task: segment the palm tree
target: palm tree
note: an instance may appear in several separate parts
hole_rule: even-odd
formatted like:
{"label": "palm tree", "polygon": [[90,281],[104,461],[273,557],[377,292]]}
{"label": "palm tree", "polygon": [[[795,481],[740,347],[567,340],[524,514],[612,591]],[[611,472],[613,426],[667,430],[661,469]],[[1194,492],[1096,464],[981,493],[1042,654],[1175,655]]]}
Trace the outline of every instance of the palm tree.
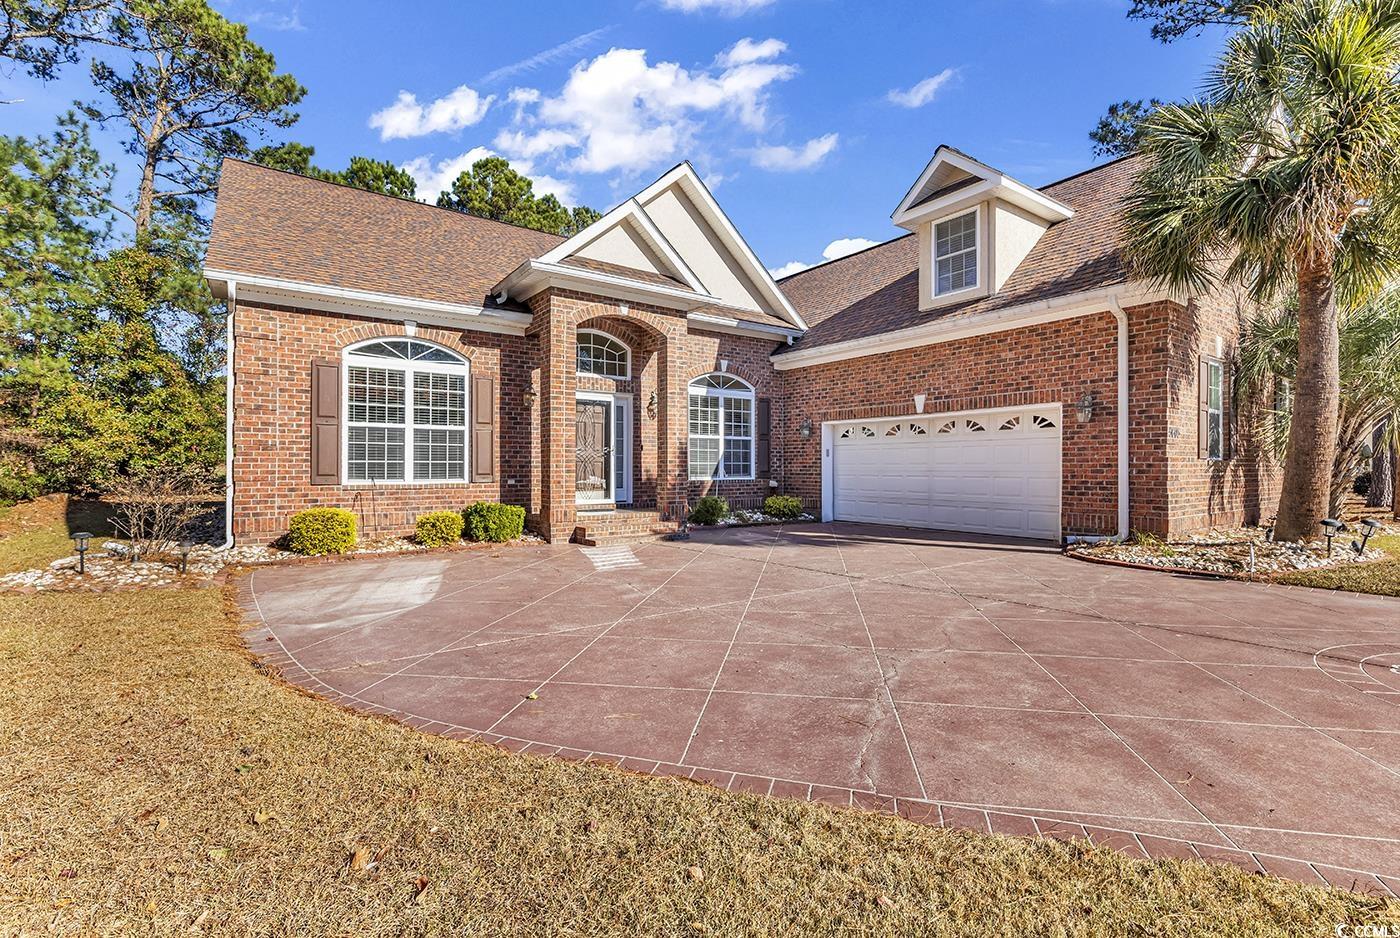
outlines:
{"label": "palm tree", "polygon": [[[1328,514],[1335,517],[1366,458],[1366,447],[1373,442],[1373,432],[1387,416],[1400,411],[1400,287],[1391,288],[1341,315],[1339,330],[1339,411],[1335,453],[1329,476]],[[1271,418],[1262,425],[1262,445],[1275,456],[1286,456],[1289,444],[1287,395],[1278,395],[1280,383],[1294,380],[1298,364],[1300,321],[1295,307],[1286,305],[1259,310],[1247,321],[1241,335],[1236,387],[1247,409],[1265,411]],[[1399,437],[1391,420],[1378,442],[1387,448]]]}
{"label": "palm tree", "polygon": [[1125,209],[1129,255],[1140,274],[1162,285],[1200,297],[1226,282],[1244,284],[1261,303],[1296,294],[1298,331],[1295,393],[1275,536],[1293,541],[1309,534],[1326,513],[1338,434],[1338,306],[1364,302],[1400,270],[1400,0],[1284,0],[1255,7],[1247,24],[1234,34],[1209,76],[1200,102],[1162,107],[1148,119],[1140,147],[1148,160]]}

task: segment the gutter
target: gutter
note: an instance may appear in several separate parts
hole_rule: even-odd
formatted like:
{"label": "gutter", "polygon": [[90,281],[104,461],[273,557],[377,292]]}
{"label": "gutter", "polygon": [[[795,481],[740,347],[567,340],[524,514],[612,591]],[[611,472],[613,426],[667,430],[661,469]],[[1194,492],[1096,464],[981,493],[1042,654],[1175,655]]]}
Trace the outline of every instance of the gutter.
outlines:
{"label": "gutter", "polygon": [[225,400],[226,418],[225,459],[226,480],[225,489],[225,539],[218,549],[225,550],[234,547],[233,522],[234,480],[234,442],[233,438],[234,420],[234,373],[235,336],[234,321],[236,305],[237,282],[230,279],[227,283],[226,344],[226,389]]}
{"label": "gutter", "polygon": [[800,348],[771,356],[774,368],[781,371],[847,360],[860,357],[1032,326],[1068,318],[1111,311],[1110,301],[1135,304],[1170,298],[1169,292],[1141,283],[1127,283],[1108,288],[1042,300],[972,316],[939,319],[898,330],[806,349]]}
{"label": "gutter", "polygon": [[1108,297],[1109,307],[1117,322],[1118,329],[1117,350],[1117,429],[1118,451],[1118,541],[1126,540],[1129,535],[1129,390],[1128,317],[1121,304],[1120,296],[1115,293]]}

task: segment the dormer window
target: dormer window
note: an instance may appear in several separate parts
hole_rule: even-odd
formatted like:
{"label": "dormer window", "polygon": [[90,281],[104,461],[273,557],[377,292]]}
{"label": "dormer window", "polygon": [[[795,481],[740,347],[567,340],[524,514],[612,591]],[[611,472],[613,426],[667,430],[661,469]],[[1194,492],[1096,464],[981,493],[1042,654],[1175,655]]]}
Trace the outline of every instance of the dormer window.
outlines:
{"label": "dormer window", "polygon": [[978,213],[975,209],[936,223],[934,227],[934,255],[936,275],[936,295],[942,296],[976,288],[978,284],[979,252],[978,237]]}

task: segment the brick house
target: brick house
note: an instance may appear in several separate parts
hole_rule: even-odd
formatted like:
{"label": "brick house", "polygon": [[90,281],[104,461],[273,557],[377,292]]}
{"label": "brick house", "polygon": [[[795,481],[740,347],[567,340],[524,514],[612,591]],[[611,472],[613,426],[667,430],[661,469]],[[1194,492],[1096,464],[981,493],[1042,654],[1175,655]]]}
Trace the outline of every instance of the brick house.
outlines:
{"label": "brick house", "polygon": [[551,540],[667,529],[701,495],[714,492],[748,505],[775,491],[795,495],[824,518],[1039,538],[1121,535],[1135,529],[1170,535],[1214,524],[1256,521],[1274,510],[1276,473],[1257,451],[1231,400],[1230,364],[1244,302],[1234,296],[1179,297],[1132,280],[1122,258],[1118,214],[1138,161],[1119,160],[1037,190],[949,147],[940,147],[896,209],[893,222],[909,234],[775,282],[689,165],[680,165],[570,239],[233,161],[225,161],[204,276],[229,308],[229,534],[240,542],[269,542],[285,532],[290,514],[314,504],[350,507],[370,534],[405,532],[420,513],[483,499],[524,505],[530,527]]}

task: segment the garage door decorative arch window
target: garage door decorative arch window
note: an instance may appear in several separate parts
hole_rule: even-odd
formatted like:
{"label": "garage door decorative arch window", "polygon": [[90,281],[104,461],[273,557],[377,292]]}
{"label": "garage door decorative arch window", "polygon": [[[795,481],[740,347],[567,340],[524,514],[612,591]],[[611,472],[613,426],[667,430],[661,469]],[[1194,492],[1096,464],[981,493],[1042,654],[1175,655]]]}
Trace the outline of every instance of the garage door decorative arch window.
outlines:
{"label": "garage door decorative arch window", "polygon": [[689,476],[691,480],[734,479],[754,479],[754,415],[755,397],[753,387],[731,375],[714,373],[694,379],[689,386],[688,426],[689,430]]}
{"label": "garage door decorative arch window", "polygon": [[367,341],[346,348],[344,356],[345,445],[345,477],[351,482],[457,482],[465,480],[468,361],[453,351],[417,339],[397,338]]}

